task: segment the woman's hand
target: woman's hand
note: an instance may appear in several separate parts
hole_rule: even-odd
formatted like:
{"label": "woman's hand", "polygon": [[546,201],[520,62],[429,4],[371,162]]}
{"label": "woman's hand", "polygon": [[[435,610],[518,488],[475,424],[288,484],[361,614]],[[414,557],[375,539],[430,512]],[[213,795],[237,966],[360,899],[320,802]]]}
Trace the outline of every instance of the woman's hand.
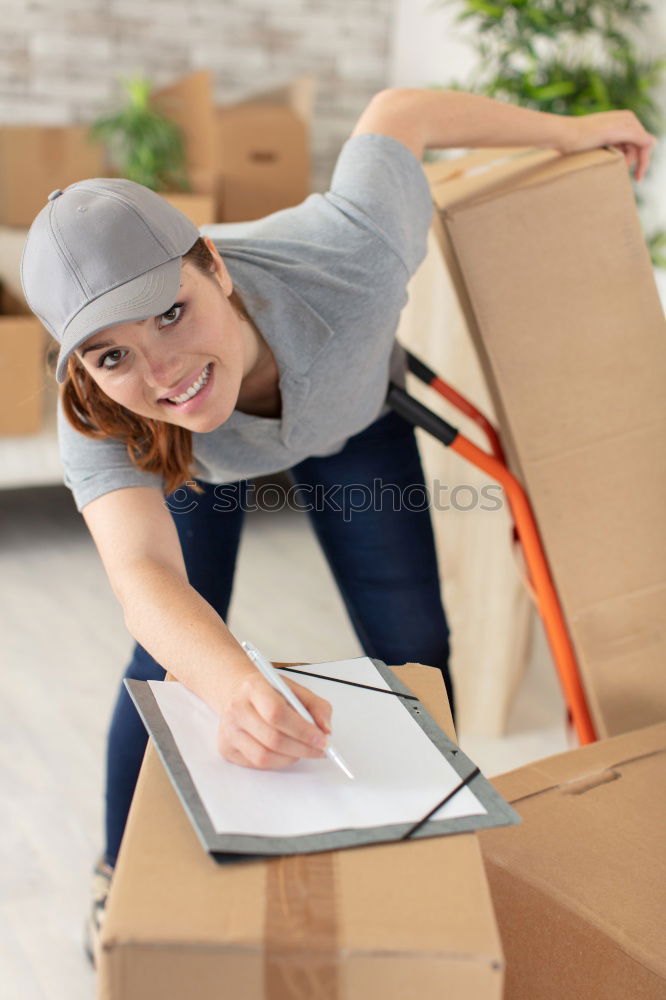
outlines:
{"label": "woman's hand", "polygon": [[604,112],[582,116],[565,116],[519,107],[480,95],[456,91],[421,90],[412,88],[390,88],[376,95],[361,116],[352,135],[368,132],[384,134],[398,140],[420,159],[427,148],[473,148],[517,146],[523,147],[555,148],[565,154],[611,145],[621,149],[630,168],[635,166],[635,179],[641,180],[647,169],[655,138],[645,130],[633,113],[625,110]]}
{"label": "woman's hand", "polygon": [[309,724],[287,702],[258,672],[253,670],[240,678],[233,688],[220,715],[218,734],[218,750],[227,760],[242,766],[263,769],[281,769],[303,758],[323,758],[331,721],[331,705],[308,689],[284,677],[286,682],[313,717],[317,725]]}
{"label": "woman's hand", "polygon": [[635,167],[634,176],[638,182],[643,178],[648,168],[652,148],[656,141],[655,137],[645,130],[633,112],[625,110],[618,110],[573,117],[561,118],[564,123],[563,140],[560,147],[562,153],[572,153],[608,145],[616,146],[623,154],[629,168]]}

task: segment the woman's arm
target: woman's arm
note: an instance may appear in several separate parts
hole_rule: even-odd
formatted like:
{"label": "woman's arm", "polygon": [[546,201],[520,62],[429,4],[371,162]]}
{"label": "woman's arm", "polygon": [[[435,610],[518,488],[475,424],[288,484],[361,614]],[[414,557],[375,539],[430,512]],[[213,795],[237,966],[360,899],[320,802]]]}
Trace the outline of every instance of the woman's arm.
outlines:
{"label": "woman's arm", "polygon": [[302,757],[323,755],[315,746],[321,744],[322,732],[330,727],[330,705],[306,689],[289,681],[321,728],[305,722],[255,669],[216,611],[189,585],[176,529],[158,490],[134,486],[105,494],[84,507],[83,515],[99,551],[113,589],[122,606],[128,630],[153,658],[205,701],[220,717],[219,744],[222,755],[236,763],[263,768],[281,767]]}
{"label": "woman's arm", "polygon": [[635,175],[637,180],[642,179],[649,163],[650,153],[656,139],[646,131],[632,112],[623,110],[571,117],[529,110],[478,95],[455,91],[409,89],[388,89],[376,95],[361,116],[352,134],[373,132],[387,135],[403,143],[420,159],[426,148],[464,148],[514,146],[551,147],[563,153],[570,153],[607,145],[615,145],[621,149],[629,166],[636,165]]}

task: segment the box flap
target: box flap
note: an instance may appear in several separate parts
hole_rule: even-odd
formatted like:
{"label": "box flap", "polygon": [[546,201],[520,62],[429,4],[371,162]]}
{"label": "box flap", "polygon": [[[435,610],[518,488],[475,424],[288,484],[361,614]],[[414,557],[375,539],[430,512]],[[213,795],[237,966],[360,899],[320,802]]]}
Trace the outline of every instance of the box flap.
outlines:
{"label": "box flap", "polygon": [[458,158],[428,164],[425,169],[436,205],[440,212],[451,214],[457,207],[466,208],[490,198],[500,197],[512,190],[543,183],[550,183],[567,174],[623,159],[619,152],[611,148],[598,149],[564,156],[554,149],[511,148],[476,151]]}
{"label": "box flap", "polygon": [[180,128],[184,136],[186,153],[186,167],[193,191],[203,194],[212,194],[215,167],[214,158],[214,139],[215,113],[212,74],[206,69],[191,74],[153,93],[152,104]]}
{"label": "box flap", "polygon": [[654,726],[601,741],[572,752],[567,752],[549,757],[492,779],[492,783],[508,801],[514,805],[525,798],[540,794],[547,790],[586,780],[592,780],[625,761],[648,757],[656,753],[666,752],[666,723],[660,723]]}
{"label": "box flap", "polygon": [[447,212],[460,203],[465,203],[479,194],[500,192],[512,180],[526,176],[543,162],[560,156],[556,151],[509,147],[479,150],[454,158],[426,164],[425,169],[436,206],[440,212]]}
{"label": "box flap", "polygon": [[536,151],[528,147],[489,147],[452,154],[448,151],[434,153],[433,158],[424,164],[424,169],[430,185],[433,190],[448,181],[478,172],[483,172],[487,167],[522,156],[532,154]]}

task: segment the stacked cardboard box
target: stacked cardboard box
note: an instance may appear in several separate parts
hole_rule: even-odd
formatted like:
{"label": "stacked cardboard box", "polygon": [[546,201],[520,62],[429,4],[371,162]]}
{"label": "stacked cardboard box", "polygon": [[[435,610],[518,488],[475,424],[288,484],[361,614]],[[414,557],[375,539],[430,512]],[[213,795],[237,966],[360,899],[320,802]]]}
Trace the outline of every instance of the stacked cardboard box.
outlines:
{"label": "stacked cardboard box", "polygon": [[[182,1000],[195,994],[198,1000],[241,997],[247,1000],[362,1000],[376,995],[389,1000],[417,997],[421,1000],[501,1000],[503,984],[503,960],[477,837],[473,834],[220,866],[205,853],[155,752],[149,748],[141,773],[118,862],[103,931],[98,983],[100,1000]],[[440,673],[417,664],[394,669],[450,735],[453,730]]]}
{"label": "stacked cardboard box", "polygon": [[540,761],[492,780],[495,787],[524,817],[520,826],[479,833],[506,958],[505,1000],[650,1000],[666,997],[666,796],[666,723]]}
{"label": "stacked cardboard box", "polygon": [[[218,221],[242,221],[256,218],[300,202],[310,193],[309,128],[312,105],[312,80],[302,79],[236,104],[215,107],[211,73],[202,70],[155,94],[154,104],[183,130],[192,193],[174,195],[177,206],[199,226]],[[113,167],[106,162],[102,145],[89,141],[89,126],[1,126],[0,131],[0,226],[28,227],[51,191],[88,177],[113,175]]]}
{"label": "stacked cardboard box", "polygon": [[666,719],[666,520],[662,512],[666,485],[666,327],[624,160],[618,151],[604,149],[563,157],[551,150],[483,151],[428,167],[438,214],[436,228],[491,394],[511,466],[528,491],[575,650],[598,736],[618,734]]}
{"label": "stacked cardboard box", "polygon": [[256,219],[301,201],[309,194],[309,164],[308,133],[312,103],[312,82],[308,79],[299,79],[284,87],[261,94],[237,104],[215,107],[212,78],[209,71],[199,71],[160,91],[155,96],[155,105],[180,127],[185,137],[188,171],[194,192],[213,197],[215,207],[212,221],[229,222]]}
{"label": "stacked cardboard box", "polygon": [[25,304],[0,286],[0,435],[22,435],[36,432],[41,428],[44,384],[47,377],[44,357],[46,334],[38,320],[30,314]]}
{"label": "stacked cardboard box", "polygon": [[87,127],[81,126],[58,127],[52,126],[5,126],[0,126],[0,225],[15,227],[28,227],[45,203],[50,192],[85,178],[99,176],[103,173],[103,159],[101,147],[90,142]]}
{"label": "stacked cardboard box", "polygon": [[[116,171],[106,162],[103,146],[90,140],[88,126],[57,127],[45,126],[0,126],[0,225],[25,229],[30,226],[35,216],[46,203],[49,193],[56,188],[63,189],[76,181],[92,177],[113,176]],[[214,221],[214,200],[211,194],[176,194],[167,197],[199,227]]]}

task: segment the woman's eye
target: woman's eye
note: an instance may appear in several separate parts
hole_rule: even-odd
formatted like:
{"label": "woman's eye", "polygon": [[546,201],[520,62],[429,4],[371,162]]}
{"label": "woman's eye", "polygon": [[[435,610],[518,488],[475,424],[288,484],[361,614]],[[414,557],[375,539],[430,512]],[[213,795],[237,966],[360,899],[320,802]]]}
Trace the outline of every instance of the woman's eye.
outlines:
{"label": "woman's eye", "polygon": [[100,368],[113,369],[121,362],[127,353],[127,351],[123,349],[114,349],[107,352],[99,359],[98,366]]}
{"label": "woman's eye", "polygon": [[177,302],[168,310],[160,316],[159,326],[161,328],[165,326],[171,326],[178,322],[184,309],[184,303],[180,302]]}

